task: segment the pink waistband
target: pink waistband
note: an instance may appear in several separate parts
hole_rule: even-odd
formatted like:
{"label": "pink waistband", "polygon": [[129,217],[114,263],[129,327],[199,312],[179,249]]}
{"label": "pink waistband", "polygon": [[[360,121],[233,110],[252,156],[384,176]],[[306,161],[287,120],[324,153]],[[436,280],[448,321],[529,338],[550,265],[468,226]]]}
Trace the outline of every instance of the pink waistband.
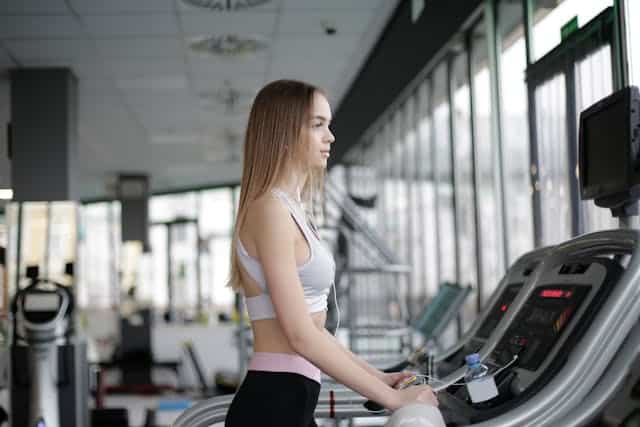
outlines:
{"label": "pink waistband", "polygon": [[249,370],[258,371],[281,372],[296,373],[304,376],[321,384],[321,371],[309,361],[298,355],[282,353],[256,352],[253,356],[249,365]]}

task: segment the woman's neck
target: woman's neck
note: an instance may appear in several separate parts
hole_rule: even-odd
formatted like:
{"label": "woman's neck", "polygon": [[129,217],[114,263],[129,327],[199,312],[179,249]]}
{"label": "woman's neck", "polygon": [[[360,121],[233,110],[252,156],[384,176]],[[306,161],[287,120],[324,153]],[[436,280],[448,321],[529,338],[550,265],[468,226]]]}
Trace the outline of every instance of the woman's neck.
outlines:
{"label": "woman's neck", "polygon": [[279,189],[283,191],[293,200],[300,202],[301,200],[301,192],[306,180],[306,176],[301,174],[293,173],[279,181],[276,185]]}

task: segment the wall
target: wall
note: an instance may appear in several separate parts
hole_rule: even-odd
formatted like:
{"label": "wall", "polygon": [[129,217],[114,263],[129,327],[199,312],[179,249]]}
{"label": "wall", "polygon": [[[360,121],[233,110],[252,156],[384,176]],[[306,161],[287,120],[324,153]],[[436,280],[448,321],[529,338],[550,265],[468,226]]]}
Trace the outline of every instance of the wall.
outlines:
{"label": "wall", "polygon": [[477,10],[483,4],[483,0],[449,0],[447,1],[427,1],[424,10],[416,22],[412,22],[411,13],[411,1],[401,2],[378,42],[373,49],[335,113],[332,127],[336,138],[336,144],[332,149],[331,166],[339,162],[349,148],[356,144],[364,132],[384,111],[410,82],[414,79],[433,57]]}

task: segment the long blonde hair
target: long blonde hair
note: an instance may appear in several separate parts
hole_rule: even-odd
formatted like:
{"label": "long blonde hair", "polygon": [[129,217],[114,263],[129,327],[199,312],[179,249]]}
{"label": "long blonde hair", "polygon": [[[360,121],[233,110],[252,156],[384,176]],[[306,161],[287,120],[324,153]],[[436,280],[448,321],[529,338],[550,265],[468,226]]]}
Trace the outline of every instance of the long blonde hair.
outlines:
{"label": "long blonde hair", "polygon": [[[238,292],[243,289],[239,261],[237,255],[237,245],[240,230],[246,220],[248,207],[250,203],[269,191],[286,175],[287,169],[296,165],[303,168],[308,166],[302,163],[308,149],[303,131],[307,127],[315,94],[324,94],[319,88],[303,82],[291,80],[278,80],[268,84],[261,89],[254,100],[250,113],[245,136],[242,176],[239,205],[233,234],[230,261],[230,272],[229,285]],[[314,211],[314,204],[321,202],[324,170],[309,170],[307,179],[301,191],[302,201],[310,212]]]}

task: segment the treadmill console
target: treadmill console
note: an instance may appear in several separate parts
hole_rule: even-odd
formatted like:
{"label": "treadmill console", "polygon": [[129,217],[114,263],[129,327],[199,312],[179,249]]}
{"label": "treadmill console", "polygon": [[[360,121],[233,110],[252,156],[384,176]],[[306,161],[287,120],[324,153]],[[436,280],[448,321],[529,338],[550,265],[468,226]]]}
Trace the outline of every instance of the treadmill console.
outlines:
{"label": "treadmill console", "polygon": [[[542,273],[535,286],[528,291],[526,299],[516,314],[513,321],[484,362],[494,376],[499,393],[497,397],[485,402],[472,404],[464,386],[453,385],[448,388],[446,393],[440,393],[439,398],[448,419],[454,425],[485,420],[505,412],[525,401],[540,389],[562,369],[568,355],[591,324],[600,307],[606,300],[624,271],[618,263],[608,258],[580,258],[575,260],[569,260]],[[509,292],[506,288],[503,297]]]}
{"label": "treadmill console", "polygon": [[540,287],[531,295],[516,317],[513,323],[492,353],[490,359],[495,365],[502,366],[512,361],[514,356],[518,355],[518,367],[534,371],[541,365],[550,349],[555,345],[564,330],[580,307],[592,287],[588,285],[558,285]]}

